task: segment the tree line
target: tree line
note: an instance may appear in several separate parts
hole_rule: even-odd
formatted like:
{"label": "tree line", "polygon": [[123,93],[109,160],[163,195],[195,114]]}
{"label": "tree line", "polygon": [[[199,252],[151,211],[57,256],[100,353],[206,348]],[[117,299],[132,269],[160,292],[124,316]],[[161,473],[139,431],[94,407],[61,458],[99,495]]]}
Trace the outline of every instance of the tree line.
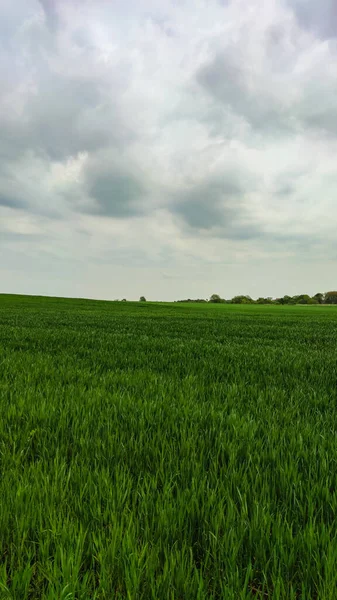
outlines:
{"label": "tree line", "polygon": [[227,304],[265,304],[288,305],[295,305],[299,304],[304,305],[312,305],[325,304],[329,305],[333,304],[337,304],[337,291],[330,291],[325,293],[318,293],[313,296],[309,296],[308,294],[304,294],[292,296],[286,295],[280,298],[264,297],[260,297],[256,299],[252,299],[249,295],[239,295],[229,299],[220,298],[221,296],[213,293],[209,299],[192,299],[178,300],[177,302],[209,303],[220,304],[220,303]]}

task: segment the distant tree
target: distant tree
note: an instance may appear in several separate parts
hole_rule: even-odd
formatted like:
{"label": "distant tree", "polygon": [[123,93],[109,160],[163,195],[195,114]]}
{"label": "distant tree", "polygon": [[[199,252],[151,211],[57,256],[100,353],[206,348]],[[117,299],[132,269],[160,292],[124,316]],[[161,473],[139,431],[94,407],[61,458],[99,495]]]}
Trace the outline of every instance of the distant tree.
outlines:
{"label": "distant tree", "polygon": [[234,296],[236,297],[232,298],[232,303],[235,304],[250,304],[254,302],[250,296],[238,295],[240,296]]}
{"label": "distant tree", "polygon": [[309,304],[310,298],[311,297],[307,294],[302,294],[297,297],[297,299],[296,303],[301,304]]}
{"label": "distant tree", "polygon": [[279,298],[275,300],[272,299],[272,297],[268,297],[264,298],[265,297],[260,297],[255,301],[251,299],[250,300],[252,302],[248,302],[250,297],[243,297],[246,298],[246,302],[243,303],[248,303],[267,304],[273,304],[275,303],[282,304],[282,298]]}
{"label": "distant tree", "polygon": [[124,297],[122,300],[122,302],[126,302],[127,301]]}
{"label": "distant tree", "polygon": [[183,303],[207,303],[207,300],[205,299],[192,299],[188,298],[190,299],[177,300],[176,302]]}
{"label": "distant tree", "polygon": [[324,294],[322,293],[317,293],[312,297],[316,299],[318,304],[323,304],[324,302]]}
{"label": "distant tree", "polygon": [[209,300],[209,302],[214,303],[221,303],[221,297],[217,294],[212,294],[212,295]]}
{"label": "distant tree", "polygon": [[325,304],[337,304],[337,291],[330,291],[325,294],[325,301],[324,299]]}
{"label": "distant tree", "polygon": [[278,299],[279,303],[283,305],[286,305],[290,303],[291,301],[291,297],[288,295],[287,295],[283,296],[284,297]]}
{"label": "distant tree", "polygon": [[141,296],[139,300],[141,302],[146,302],[146,300],[145,296]]}
{"label": "distant tree", "polygon": [[[291,305],[300,304],[304,305],[327,304],[337,304],[337,291],[330,291],[325,294],[319,293],[315,294],[315,296],[311,297],[307,294],[301,294],[293,296],[285,295],[282,297],[277,298],[269,297],[260,297],[256,300],[252,299],[249,295],[239,295],[227,300],[222,298],[219,294],[214,294],[209,298],[208,302],[220,304],[220,303],[229,304],[258,304],[281,305]],[[200,303],[207,302],[207,300],[201,299],[200,298],[194,299],[179,300],[176,302]],[[145,297],[141,296],[139,301],[146,301]]]}

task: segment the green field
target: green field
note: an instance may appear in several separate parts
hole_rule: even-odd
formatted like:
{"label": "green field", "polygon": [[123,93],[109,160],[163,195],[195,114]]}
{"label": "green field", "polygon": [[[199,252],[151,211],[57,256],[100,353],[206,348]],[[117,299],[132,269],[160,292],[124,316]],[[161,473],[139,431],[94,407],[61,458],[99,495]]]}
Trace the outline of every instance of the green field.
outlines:
{"label": "green field", "polygon": [[116,303],[2,295],[0,305],[0,599],[90,600],[101,599],[150,600],[337,599],[337,310],[333,307],[300,307]]}

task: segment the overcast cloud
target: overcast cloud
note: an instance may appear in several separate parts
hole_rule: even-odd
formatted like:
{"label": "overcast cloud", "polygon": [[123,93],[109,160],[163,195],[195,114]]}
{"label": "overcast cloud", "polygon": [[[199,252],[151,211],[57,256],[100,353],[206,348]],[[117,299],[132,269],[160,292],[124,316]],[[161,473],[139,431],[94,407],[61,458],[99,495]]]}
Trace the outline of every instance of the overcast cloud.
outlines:
{"label": "overcast cloud", "polygon": [[0,1],[0,292],[136,299],[143,294],[155,300],[246,293],[253,296],[310,293],[336,288],[337,247],[336,242],[337,208],[337,6],[334,0],[185,0],[179,3],[174,0],[28,0],[24,2]]}

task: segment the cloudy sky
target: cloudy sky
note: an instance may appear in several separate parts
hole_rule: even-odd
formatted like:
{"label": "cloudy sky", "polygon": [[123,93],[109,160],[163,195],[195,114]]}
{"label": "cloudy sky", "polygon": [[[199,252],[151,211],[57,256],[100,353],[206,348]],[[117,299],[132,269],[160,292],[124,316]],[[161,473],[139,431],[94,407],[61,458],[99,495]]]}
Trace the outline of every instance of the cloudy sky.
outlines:
{"label": "cloudy sky", "polygon": [[250,296],[313,293],[337,287],[337,4],[333,0],[131,0],[0,0],[0,292],[9,292],[101,298],[162,299],[209,296],[215,292],[227,297],[242,293]]}

